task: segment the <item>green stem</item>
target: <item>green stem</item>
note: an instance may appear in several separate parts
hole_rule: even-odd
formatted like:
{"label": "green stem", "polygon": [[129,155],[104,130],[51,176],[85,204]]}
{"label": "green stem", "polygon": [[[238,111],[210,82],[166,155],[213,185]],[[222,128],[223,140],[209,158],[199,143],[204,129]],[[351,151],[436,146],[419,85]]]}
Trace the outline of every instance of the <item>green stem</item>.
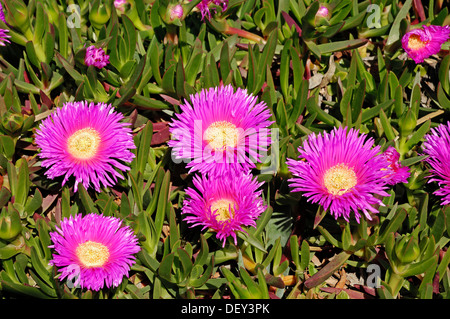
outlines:
{"label": "green stem", "polygon": [[396,298],[404,282],[404,278],[394,272],[392,272],[390,277],[389,280],[388,284],[391,289],[393,298]]}

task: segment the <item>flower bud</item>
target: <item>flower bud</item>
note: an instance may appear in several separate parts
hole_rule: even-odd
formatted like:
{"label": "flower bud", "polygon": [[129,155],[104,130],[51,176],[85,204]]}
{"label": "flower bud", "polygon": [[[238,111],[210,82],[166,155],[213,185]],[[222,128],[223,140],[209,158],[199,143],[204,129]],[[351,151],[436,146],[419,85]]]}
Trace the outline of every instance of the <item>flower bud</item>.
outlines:
{"label": "flower bud", "polygon": [[19,214],[16,210],[7,211],[5,208],[0,215],[0,238],[4,240],[10,240],[16,237],[22,230],[22,226]]}
{"label": "flower bud", "polygon": [[330,20],[331,16],[331,10],[328,6],[321,4],[317,12],[315,17],[315,21],[314,21],[316,26],[324,25],[328,25],[328,20]]}
{"label": "flower bud", "polygon": [[22,33],[26,36],[28,40],[32,40],[32,34],[30,28],[30,22],[27,7],[23,1],[19,0],[5,0],[4,3],[6,14],[7,12],[6,18],[6,22],[10,25],[22,31]]}
{"label": "flower bud", "polygon": [[20,114],[15,113],[11,112],[7,112],[2,118],[2,120],[1,124],[5,131],[12,134],[20,131],[23,125],[24,120],[22,115]]}
{"label": "flower bud", "polygon": [[397,257],[401,262],[406,264],[410,263],[418,258],[420,254],[420,250],[419,246],[418,241],[415,237],[405,236],[400,239],[400,241],[396,244],[395,248],[395,252]]}
{"label": "flower bud", "polygon": [[109,6],[102,3],[101,0],[96,0],[93,4],[89,14],[89,19],[91,23],[96,29],[100,29],[109,21],[111,14],[111,10]]}
{"label": "flower bud", "polygon": [[127,3],[127,1],[125,0],[114,0],[114,4],[115,8],[121,12],[124,12],[125,10],[125,6]]}

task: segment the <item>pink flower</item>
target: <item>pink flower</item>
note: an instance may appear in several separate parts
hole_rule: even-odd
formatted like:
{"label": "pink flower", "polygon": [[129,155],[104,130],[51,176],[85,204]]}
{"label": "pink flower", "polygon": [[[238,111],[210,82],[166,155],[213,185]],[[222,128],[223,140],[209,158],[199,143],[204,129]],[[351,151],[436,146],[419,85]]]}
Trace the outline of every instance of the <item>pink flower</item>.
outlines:
{"label": "pink flower", "polygon": [[400,155],[394,147],[389,146],[385,152],[381,154],[387,160],[389,164],[388,173],[384,178],[386,178],[389,185],[394,185],[398,183],[408,183],[407,179],[410,177],[409,168],[401,165],[399,159]]}
{"label": "pink flower", "polygon": [[129,150],[135,148],[130,128],[126,127],[129,123],[121,123],[123,115],[114,111],[113,107],[104,103],[70,102],[59,108],[42,122],[36,133],[36,143],[41,150],[39,155],[42,160],[41,166],[47,168],[45,175],[52,179],[64,175],[63,186],[71,176],[75,177],[74,191],[76,192],[80,182],[87,190],[92,184],[98,193],[101,186],[108,187],[113,186],[118,178],[124,179],[118,170],[125,171],[131,169],[122,162],[131,162],[135,155]]}
{"label": "pink flower", "polygon": [[249,226],[256,227],[256,220],[259,216],[266,208],[261,197],[262,190],[256,190],[263,184],[258,182],[249,174],[236,174],[228,172],[220,177],[216,176],[208,178],[196,176],[193,180],[194,186],[198,191],[191,188],[186,189],[187,198],[183,202],[182,214],[185,215],[184,220],[192,225],[191,228],[198,225],[203,226],[202,230],[208,228],[217,233],[216,237],[223,242],[224,247],[227,237],[232,237],[237,244],[236,231],[243,231],[242,226]]}
{"label": "pink flower", "polygon": [[82,217],[81,213],[74,217],[64,218],[54,232],[49,233],[54,245],[48,246],[56,251],[50,264],[56,266],[61,274],[60,281],[67,277],[69,281],[75,279],[75,285],[85,289],[100,290],[105,286],[109,288],[119,286],[123,280],[124,276],[128,277],[129,270],[135,262],[135,254],[140,251],[137,238],[131,228],[127,226],[122,226],[122,221],[118,218],[105,216],[92,213]]}
{"label": "pink flower", "polygon": [[179,106],[182,112],[170,123],[172,136],[169,146],[173,147],[172,152],[175,160],[183,160],[188,161],[187,167],[192,171],[198,171],[204,174],[213,174],[220,175],[229,170],[249,172],[262,157],[262,152],[266,152],[270,142],[270,131],[268,127],[273,123],[269,120],[271,113],[264,102],[257,103],[257,98],[247,94],[247,91],[239,88],[235,91],[231,85],[213,88],[203,89],[200,93],[190,96],[192,105],[187,102]]}
{"label": "pink flower", "polygon": [[441,49],[442,44],[446,42],[449,38],[450,34],[450,26],[441,26],[431,25],[429,26],[423,26],[423,29],[415,29],[410,31],[403,36],[402,41],[402,45],[403,49],[407,52],[408,56],[412,59],[417,63],[422,63],[424,59],[429,57],[434,54],[437,54]]}
{"label": "pink flower", "polygon": [[371,220],[370,212],[374,213],[378,212],[374,205],[383,205],[382,201],[376,196],[390,196],[385,192],[387,179],[383,178],[388,170],[388,163],[385,158],[379,155],[380,147],[374,145],[373,138],[368,138],[363,134],[359,135],[359,131],[354,129],[340,128],[334,128],[331,133],[323,132],[323,134],[311,134],[299,149],[300,155],[300,161],[288,159],[287,164],[294,177],[289,180],[291,188],[296,192],[302,192],[304,197],[308,197],[308,201],[320,204],[324,209],[329,211],[336,219],[341,217],[348,221],[352,210],[358,223],[361,216],[359,212],[361,210],[367,218]]}
{"label": "pink flower", "polygon": [[85,63],[87,67],[88,66],[93,65],[99,69],[105,67],[109,62],[109,55],[106,55],[104,50],[101,48],[96,48],[96,47],[92,45],[86,49]]}
{"label": "pink flower", "polygon": [[439,189],[433,193],[442,197],[441,205],[446,205],[450,204],[450,121],[445,124],[440,124],[437,128],[432,128],[430,133],[425,136],[425,141],[423,145],[424,154],[430,156],[424,160],[431,166],[430,171],[431,175],[428,182],[437,182],[439,186]]}

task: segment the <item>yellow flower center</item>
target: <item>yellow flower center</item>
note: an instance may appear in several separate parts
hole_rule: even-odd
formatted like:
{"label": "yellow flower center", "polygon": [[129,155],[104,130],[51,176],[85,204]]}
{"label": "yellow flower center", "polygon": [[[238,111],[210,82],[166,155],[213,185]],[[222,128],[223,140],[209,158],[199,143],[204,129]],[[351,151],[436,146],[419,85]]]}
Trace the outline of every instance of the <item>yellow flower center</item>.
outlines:
{"label": "yellow flower center", "polygon": [[324,179],[324,184],[327,189],[331,194],[336,195],[341,195],[346,193],[354,187],[357,183],[357,178],[354,170],[350,168],[344,164],[339,164],[330,168],[325,172]]}
{"label": "yellow flower center", "polygon": [[413,50],[416,50],[424,48],[428,43],[428,41],[422,41],[419,35],[413,34],[409,36],[408,41],[408,47]]}
{"label": "yellow flower center", "polygon": [[238,131],[235,125],[227,121],[216,121],[211,124],[204,132],[204,138],[214,150],[223,150],[228,147],[236,147],[238,139]]}
{"label": "yellow flower center", "polygon": [[84,128],[79,130],[74,133],[69,137],[67,142],[68,150],[73,157],[80,159],[87,159],[91,158],[96,155],[98,147],[100,143],[100,137],[99,133],[95,130],[91,128]]}
{"label": "yellow flower center", "polygon": [[110,255],[109,250],[106,246],[100,243],[89,241],[79,245],[76,250],[76,254],[80,261],[84,266],[89,268],[96,267],[100,267],[104,265],[107,261]]}
{"label": "yellow flower center", "polygon": [[216,201],[211,204],[211,211],[213,212],[217,211],[216,220],[220,222],[222,221],[226,221],[234,217],[235,209],[234,210],[235,205],[235,202],[231,200],[225,199],[221,199]]}

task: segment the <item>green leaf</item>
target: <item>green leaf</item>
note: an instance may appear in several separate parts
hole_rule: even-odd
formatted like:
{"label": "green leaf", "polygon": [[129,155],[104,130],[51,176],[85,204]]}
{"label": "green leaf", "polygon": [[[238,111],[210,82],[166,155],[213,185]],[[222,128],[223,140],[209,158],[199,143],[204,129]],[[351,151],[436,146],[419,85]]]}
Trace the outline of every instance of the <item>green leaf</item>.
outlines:
{"label": "green leaf", "polygon": [[150,147],[153,134],[153,125],[151,121],[147,121],[147,122],[142,131],[140,132],[139,137],[139,146],[136,160],[137,162],[137,168],[139,172],[143,173],[147,164],[148,160],[148,150]]}
{"label": "green leaf", "polygon": [[302,241],[301,250],[301,255],[300,268],[303,272],[304,271],[308,268],[310,260],[310,247],[307,241],[305,240]]}
{"label": "green leaf", "polygon": [[403,4],[403,5],[399,12],[396,16],[392,25],[386,44],[388,46],[392,44],[400,39],[400,24],[403,19],[406,18],[412,5],[412,0],[406,0]]}
{"label": "green leaf", "polygon": [[262,251],[263,252],[267,252],[265,249],[263,244],[256,238],[255,238],[253,234],[249,233],[245,233],[241,231],[238,231],[237,233],[238,237],[242,239],[246,242],[247,242],[256,248]]}
{"label": "green leaf", "polygon": [[176,81],[176,92],[179,98],[187,98],[187,96],[185,90],[185,75],[184,71],[183,62],[180,58],[177,64],[176,75],[175,83]]}
{"label": "green leaf", "polygon": [[314,95],[309,97],[307,101],[306,106],[307,110],[312,114],[310,115],[316,115],[317,119],[318,119],[324,122],[329,125],[338,126],[339,126],[340,122],[335,118],[320,108],[318,104],[318,95],[316,94]]}
{"label": "green leaf", "polygon": [[390,119],[388,119],[384,111],[381,108],[380,113],[380,118],[383,129],[387,139],[390,140],[395,140],[396,136],[390,122]]}
{"label": "green leaf", "polygon": [[126,56],[121,56],[121,58],[129,61],[134,59],[134,55],[136,46],[136,31],[133,23],[127,15],[122,15],[121,17],[124,34],[125,45],[126,51]]}
{"label": "green leaf", "polygon": [[202,265],[206,264],[208,259],[209,253],[209,247],[205,238],[203,234],[200,234],[201,247],[199,252],[195,260],[194,265]]}
{"label": "green leaf", "polygon": [[11,192],[5,186],[1,186],[3,187],[0,190],[0,208],[1,208],[8,203],[8,202],[11,197]]}
{"label": "green leaf", "polygon": [[12,160],[12,158],[15,152],[15,143],[13,138],[7,135],[0,135],[0,142],[2,151],[5,156],[8,160]]}
{"label": "green leaf", "polygon": [[381,232],[376,241],[376,244],[380,244],[385,242],[389,234],[393,234],[400,227],[407,215],[407,214],[406,210],[402,209],[398,210],[400,211],[395,211],[397,210],[397,206],[396,204],[392,210],[396,212],[394,216],[387,224],[387,225],[382,232]]}
{"label": "green leaf", "polygon": [[58,18],[58,33],[59,45],[58,50],[61,55],[65,58],[67,59],[69,55],[69,50],[68,39],[69,37],[67,27],[67,23],[66,18],[63,12],[60,12]]}
{"label": "green leaf", "polygon": [[336,247],[342,248],[343,246],[341,242],[340,242],[334,237],[322,226],[318,225],[317,228],[324,238],[331,244]]}
{"label": "green leaf", "polygon": [[437,260],[438,256],[434,256],[430,258],[417,263],[410,264],[408,265],[406,270],[400,273],[404,277],[408,277],[413,276],[424,273],[432,264],[437,262]]}
{"label": "green leaf", "polygon": [[447,95],[450,95],[450,82],[449,78],[450,62],[450,55],[446,55],[442,60],[440,65],[438,74],[439,78],[439,81],[444,91]]}
{"label": "green leaf", "polygon": [[437,92],[437,98],[440,106],[445,110],[450,110],[450,100],[447,96],[443,88],[442,83],[438,83]]}
{"label": "green leaf", "polygon": [[186,278],[190,274],[193,267],[193,264],[189,255],[183,248],[178,248],[177,250],[177,254],[181,262],[182,270],[181,277],[180,279],[182,280]]}
{"label": "green leaf", "polygon": [[289,77],[289,73],[290,65],[289,67],[290,59],[290,54],[289,56],[292,39],[288,39],[283,48],[281,52],[280,69],[280,83],[281,91],[286,100],[288,96]]}
{"label": "green leaf", "polygon": [[46,294],[42,292],[39,288],[24,285],[11,282],[6,282],[8,281],[0,280],[0,285],[4,291],[10,293],[14,295],[18,295],[23,296],[36,298],[43,299],[49,299],[50,297]]}
{"label": "green leaf", "polygon": [[309,82],[305,79],[304,78],[301,82],[296,98],[296,99],[293,104],[293,107],[290,113],[288,121],[288,128],[292,128],[295,124],[299,117],[303,112],[306,106],[307,101],[308,97],[309,86],[308,85]]}
{"label": "green leaf", "polygon": [[98,211],[92,199],[87,192],[82,183],[79,183],[78,186],[78,194],[82,204],[87,214],[88,213],[94,213],[98,214]]}
{"label": "green leaf", "polygon": [[50,283],[51,281],[51,272],[48,270],[46,268],[43,264],[34,246],[31,246],[30,250],[31,252],[31,263],[33,267],[33,269],[35,269],[37,273],[40,277],[42,279],[47,283],[51,285]]}
{"label": "green leaf", "polygon": [[160,264],[158,271],[159,276],[169,281],[173,280],[172,279],[172,267],[175,257],[175,253],[170,253],[163,258]]}
{"label": "green leaf", "polygon": [[75,81],[78,85],[82,82],[84,81],[84,77],[76,70],[75,70],[74,66],[70,63],[58,52],[55,53],[55,54],[58,60],[64,68]]}
{"label": "green leaf", "polygon": [[381,109],[385,110],[392,106],[394,102],[393,100],[389,100],[383,103],[379,104],[376,105],[376,106],[369,108],[363,109],[362,116],[362,123],[364,123],[376,116],[378,115]]}
{"label": "green leaf", "polygon": [[27,202],[26,200],[25,211],[29,216],[41,207],[43,200],[42,194],[38,188],[36,188],[33,197],[28,197]]}
{"label": "green leaf", "polygon": [[155,232],[156,236],[154,236],[153,241],[153,247],[156,247],[158,241],[159,241],[162,230],[165,217],[168,205],[169,194],[170,184],[170,175],[171,177],[170,171],[166,171],[164,176],[158,198],[158,203],[155,217],[154,221],[155,225]]}

